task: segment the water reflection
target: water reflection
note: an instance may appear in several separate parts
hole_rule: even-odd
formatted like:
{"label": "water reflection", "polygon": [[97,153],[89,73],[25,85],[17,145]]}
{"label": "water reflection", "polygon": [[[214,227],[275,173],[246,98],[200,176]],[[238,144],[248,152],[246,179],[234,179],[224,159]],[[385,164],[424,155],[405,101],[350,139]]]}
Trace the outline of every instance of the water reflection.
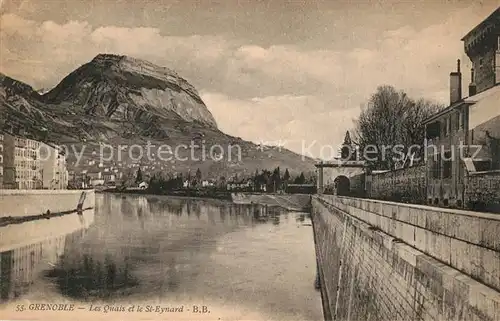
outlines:
{"label": "water reflection", "polygon": [[78,258],[64,256],[57,267],[47,273],[47,277],[54,278],[60,289],[63,294],[83,299],[86,299],[97,296],[108,298],[118,291],[123,295],[125,290],[138,284],[137,279],[133,277],[130,272],[130,263],[126,258],[120,268],[111,256],[106,255],[103,261],[95,260],[91,255],[85,254]]}
{"label": "water reflection", "polygon": [[[275,225],[280,224],[280,216],[286,213],[279,208],[257,205],[242,205],[219,201],[194,200],[185,198],[149,198],[142,196],[124,198],[120,196],[106,195],[102,202],[97,202],[96,213],[96,224],[87,237],[78,241],[72,240],[65,249],[65,254],[56,268],[47,274],[57,285],[63,294],[80,299],[89,300],[97,298],[103,299],[126,295],[133,292],[155,289],[161,293],[177,290],[182,282],[186,282],[185,276],[199,274],[203,268],[203,262],[210,253],[216,250],[215,238],[243,227],[270,222]],[[193,260],[198,260],[198,264],[193,264]]]}
{"label": "water reflection", "polygon": [[[83,230],[78,230],[74,233],[75,227],[71,225],[71,221],[77,220],[81,221],[84,217],[73,214],[68,217],[25,223],[12,227],[8,226],[2,227],[2,236],[8,237],[10,232],[14,229],[19,230],[27,227],[24,232],[31,231],[30,235],[37,240],[37,234],[42,234],[48,230],[55,227],[59,229],[63,234],[52,238],[47,238],[32,244],[18,246],[4,243],[8,239],[2,239],[2,249],[6,244],[9,248],[0,253],[0,301],[3,302],[19,297],[28,292],[30,288],[40,276],[42,272],[51,266],[55,266],[58,263],[66,248],[68,237],[75,237],[82,238],[85,232],[85,226],[82,225]],[[29,226],[38,225],[36,230],[30,229]],[[66,226],[57,226],[62,222],[66,223]],[[65,229],[68,235],[64,235]]]}

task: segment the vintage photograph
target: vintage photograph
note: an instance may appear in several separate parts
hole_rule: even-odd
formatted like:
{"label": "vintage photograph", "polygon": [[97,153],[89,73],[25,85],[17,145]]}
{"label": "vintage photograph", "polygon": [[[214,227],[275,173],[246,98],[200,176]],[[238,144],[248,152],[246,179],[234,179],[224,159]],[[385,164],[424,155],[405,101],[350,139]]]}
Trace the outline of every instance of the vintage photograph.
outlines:
{"label": "vintage photograph", "polygon": [[376,321],[500,321],[500,2],[493,0],[0,0],[0,320],[77,320]]}

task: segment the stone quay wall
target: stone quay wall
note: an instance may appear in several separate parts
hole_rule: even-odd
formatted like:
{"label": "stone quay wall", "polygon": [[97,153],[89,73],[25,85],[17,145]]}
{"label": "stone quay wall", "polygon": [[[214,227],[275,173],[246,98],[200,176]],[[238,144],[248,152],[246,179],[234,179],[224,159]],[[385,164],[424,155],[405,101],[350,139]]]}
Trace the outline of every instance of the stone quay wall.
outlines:
{"label": "stone quay wall", "polygon": [[293,211],[301,211],[309,209],[311,196],[310,194],[269,194],[247,193],[231,193],[232,201],[237,204],[258,204],[272,206],[279,206],[286,209]]}
{"label": "stone quay wall", "polygon": [[11,217],[25,217],[46,214],[47,212],[54,213],[76,210],[82,193],[86,194],[82,209],[95,208],[95,194],[94,190],[26,190],[0,189],[0,218]]}
{"label": "stone quay wall", "polygon": [[329,195],[318,195],[312,199],[312,214],[318,263],[320,270],[322,291],[333,320],[480,320],[491,321],[500,320],[500,221],[499,215],[435,208],[426,206],[395,203],[368,199],[362,199]]}

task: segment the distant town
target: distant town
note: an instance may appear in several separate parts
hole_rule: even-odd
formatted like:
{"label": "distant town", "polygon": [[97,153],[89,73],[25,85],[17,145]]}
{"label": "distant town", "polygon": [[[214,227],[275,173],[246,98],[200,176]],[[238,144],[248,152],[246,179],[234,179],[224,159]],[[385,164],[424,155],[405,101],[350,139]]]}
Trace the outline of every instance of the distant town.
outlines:
{"label": "distant town", "polygon": [[293,192],[313,192],[316,188],[316,177],[301,173],[293,178],[287,169],[282,170],[278,167],[271,170],[256,170],[254,174],[241,176],[236,174],[231,177],[220,176],[216,179],[206,179],[200,169],[183,174],[171,173],[164,171],[153,171],[157,166],[112,161],[102,162],[97,154],[94,158],[86,160],[79,166],[67,161],[67,150],[61,145],[51,144],[34,139],[21,128],[17,127],[11,127],[0,134],[0,187],[4,189],[21,189],[26,190],[47,189],[51,190],[64,189],[90,189],[114,191],[124,191],[128,189],[132,191],[143,190],[162,194],[172,190],[199,189],[226,191],[264,192],[272,193],[288,191]]}

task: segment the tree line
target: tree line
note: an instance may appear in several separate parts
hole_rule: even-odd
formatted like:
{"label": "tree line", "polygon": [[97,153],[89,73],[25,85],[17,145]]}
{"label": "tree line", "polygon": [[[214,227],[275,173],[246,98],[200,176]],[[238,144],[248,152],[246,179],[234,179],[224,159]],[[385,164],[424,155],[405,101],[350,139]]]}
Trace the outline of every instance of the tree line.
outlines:
{"label": "tree line", "polygon": [[[261,191],[274,192],[285,189],[288,184],[301,184],[314,183],[315,177],[311,176],[308,177],[302,172],[293,178],[287,167],[282,174],[280,167],[277,167],[273,170],[255,170],[254,175],[250,177],[246,176],[241,178],[236,174],[229,179],[224,176],[220,176],[210,187],[218,189],[226,189],[228,184],[239,184],[243,182],[251,182],[252,189]],[[157,173],[152,175],[149,179],[148,189],[156,192],[177,190],[185,188],[201,188],[203,182],[201,169],[197,169],[195,175],[191,175],[191,171],[186,174],[181,173],[177,175]],[[140,184],[143,180],[143,174],[140,167],[136,173],[135,183]]]}
{"label": "tree line", "polygon": [[306,178],[303,172],[302,172],[294,178],[292,178],[287,167],[282,176],[280,167],[276,167],[273,171],[267,170],[263,170],[259,173],[257,169],[253,177],[254,186],[265,186],[267,191],[274,191],[274,192],[285,189],[288,184],[299,184],[314,183],[314,177]]}

